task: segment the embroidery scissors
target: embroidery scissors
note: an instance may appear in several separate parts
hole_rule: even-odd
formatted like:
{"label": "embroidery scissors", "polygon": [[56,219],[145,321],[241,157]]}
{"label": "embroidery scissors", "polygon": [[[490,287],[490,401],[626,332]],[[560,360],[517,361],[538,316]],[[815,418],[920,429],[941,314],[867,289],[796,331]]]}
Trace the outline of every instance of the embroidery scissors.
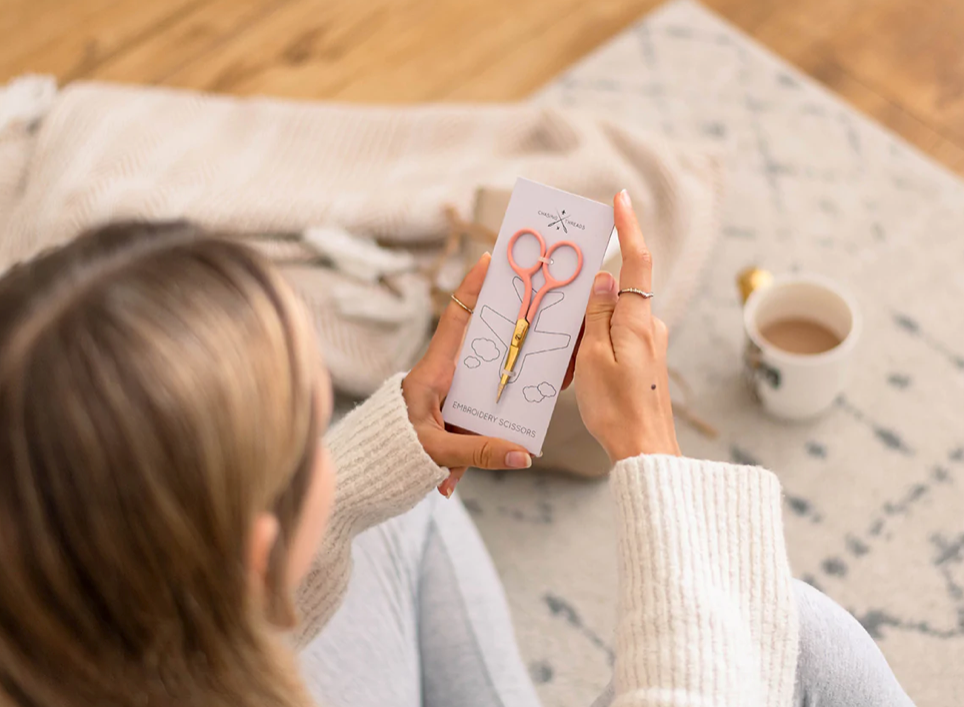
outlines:
{"label": "embroidery scissors", "polygon": [[[580,274],[583,264],[583,253],[577,245],[570,241],[558,241],[547,248],[544,238],[535,230],[526,228],[518,231],[508,240],[507,255],[509,264],[522,281],[524,286],[524,292],[516,324],[502,372],[496,400],[500,399],[503,391],[509,380],[529,330],[544,296],[549,291],[569,284]],[[552,253],[563,247],[571,248],[577,256],[577,264],[572,274],[563,279],[556,279],[551,275]],[[532,266],[522,266],[517,263],[513,254],[514,247],[519,239],[527,235],[535,238],[539,244],[539,255]],[[546,283],[535,294],[533,288],[533,276],[541,269]]]}

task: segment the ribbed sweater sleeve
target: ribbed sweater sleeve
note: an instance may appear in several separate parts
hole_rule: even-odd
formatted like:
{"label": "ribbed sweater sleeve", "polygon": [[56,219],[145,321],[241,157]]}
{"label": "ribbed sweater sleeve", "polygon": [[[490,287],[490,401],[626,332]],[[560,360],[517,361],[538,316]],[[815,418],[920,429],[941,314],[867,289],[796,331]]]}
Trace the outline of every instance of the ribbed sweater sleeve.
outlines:
{"label": "ribbed sweater sleeve", "polygon": [[[798,635],[798,622],[783,534],[779,481],[765,469],[663,456],[642,456],[617,463],[610,480],[617,512],[620,591],[616,634],[615,707],[785,707],[792,699]],[[427,457],[409,420],[401,389],[401,376],[394,376],[326,436],[337,473],[334,509],[325,540],[297,596],[302,622],[294,642],[299,648],[308,644],[335,611],[348,585],[352,538],[365,529],[410,509],[449,474]]]}
{"label": "ribbed sweater sleeve", "polygon": [[351,541],[360,532],[412,508],[449,475],[448,469],[437,466],[424,450],[410,421],[401,390],[402,373],[387,380],[377,392],[347,415],[326,435],[325,442],[330,451],[336,472],[336,487],[332,514],[324,540],[312,566],[297,593],[296,599],[301,621],[295,637],[296,648],[303,648],[314,638],[337,608],[347,587],[351,566]]}
{"label": "ribbed sweater sleeve", "polygon": [[616,632],[615,707],[745,707],[761,705],[784,707],[792,701],[799,627],[782,527],[780,482],[765,469],[666,456],[642,456],[618,462],[610,480],[617,510],[620,592]]}

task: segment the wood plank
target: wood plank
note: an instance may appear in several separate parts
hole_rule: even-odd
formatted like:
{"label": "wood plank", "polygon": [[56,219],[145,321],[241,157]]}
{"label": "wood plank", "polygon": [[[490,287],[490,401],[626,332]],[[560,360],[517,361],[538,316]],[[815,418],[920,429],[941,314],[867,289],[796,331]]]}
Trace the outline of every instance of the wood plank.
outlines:
{"label": "wood plank", "polygon": [[[964,140],[949,134],[932,116],[920,111],[901,96],[887,87],[866,80],[851,69],[851,49],[857,47],[850,42],[841,42],[840,37],[865,20],[867,13],[878,7],[878,0],[808,0],[802,3],[789,4],[772,13],[754,30],[754,38],[788,61],[823,83],[861,111],[953,170],[964,172]],[[958,79],[964,81],[964,65]],[[877,54],[886,55],[886,51],[882,49]],[[891,2],[903,2],[907,0],[887,0]],[[960,24],[964,30],[964,16]]]}
{"label": "wood plank", "polygon": [[915,115],[900,104],[883,95],[860,81],[826,52],[820,53],[812,52],[798,57],[799,65],[808,73],[855,107],[953,171],[964,174],[964,145],[942,134],[926,121]]}
{"label": "wood plank", "polygon": [[[64,82],[87,76],[106,60],[145,39],[173,22],[198,0],[165,0],[161,2],[151,2],[144,0],[115,0],[104,5],[97,5],[100,10],[77,22],[56,37],[45,31],[34,37],[32,49],[25,54],[13,54],[0,60],[0,76],[10,76],[25,72],[47,73],[55,75]],[[78,5],[83,5],[92,0],[83,0]],[[102,0],[92,1],[99,4]]]}
{"label": "wood plank", "polygon": [[[510,100],[523,98],[657,4],[656,0],[249,0],[0,0],[0,82],[25,71],[51,72],[63,81],[81,77],[174,85],[242,94],[267,93],[280,96],[387,102],[434,100]],[[952,168],[964,174],[964,51],[964,3],[955,0],[704,0],[710,7],[781,56],[803,68],[860,109]]]}
{"label": "wood plank", "polygon": [[797,39],[808,41],[824,40],[833,35],[852,21],[852,17],[878,0],[805,0],[804,2],[792,3],[781,2],[751,31],[753,36],[776,52],[780,54],[785,43]]}
{"label": "wood plank", "polygon": [[785,0],[701,0],[705,5],[745,32],[752,35],[758,26],[779,9],[786,6]]}
{"label": "wood plank", "polygon": [[[381,29],[385,29],[392,12],[390,0],[371,0],[362,14],[346,3],[328,3],[315,0],[289,0],[254,26],[244,28],[214,54],[207,55],[166,78],[164,84],[205,90],[229,92],[242,95],[263,92],[285,97],[316,98],[329,97],[333,91],[348,81],[354,73],[376,64],[399,43],[397,39],[372,51],[365,39]],[[395,11],[403,16],[410,3],[401,3]],[[409,33],[402,32],[400,36],[411,38]]]}
{"label": "wood plank", "polygon": [[15,75],[31,70],[28,59],[42,47],[75,32],[78,27],[117,2],[117,0],[84,0],[77,2],[65,2],[61,0],[3,0],[3,9],[0,13],[0,82],[5,81]]}
{"label": "wood plank", "polygon": [[[170,77],[168,84],[247,94],[270,91],[272,95],[295,97],[335,97],[346,100],[390,102],[423,100],[444,94],[454,83],[470,81],[472,74],[536,34],[540,36],[548,23],[545,0],[521,0],[508,9],[511,0],[471,0],[433,5],[422,0],[370,3],[367,15],[345,11],[342,5],[320,7],[309,0],[290,2],[258,26],[238,36],[225,50]],[[557,0],[551,5],[555,16],[566,16],[581,0]],[[546,70],[530,73],[529,85],[537,85],[546,81]],[[622,3],[610,0],[601,4],[608,11]],[[610,34],[622,28],[626,21],[612,24]],[[259,47],[252,55],[251,46]]]}
{"label": "wood plank", "polygon": [[[5,0],[0,7],[0,37],[7,39],[12,39],[14,30],[21,28],[25,31],[20,32],[24,39],[31,41],[36,30],[29,25],[31,17],[40,14],[34,9],[40,6],[49,9],[53,0],[37,0],[36,4],[27,0]],[[6,41],[0,47],[0,51],[7,51]]]}
{"label": "wood plank", "polygon": [[[435,81],[436,88],[424,94],[426,100],[501,101],[522,99],[547,83],[573,63],[602,44],[657,4],[659,0],[598,0],[580,7],[578,12],[571,12],[572,6],[561,8],[554,21],[548,23],[543,16],[531,14],[522,20],[511,34],[489,32],[473,43],[470,51],[463,50],[449,70]],[[375,82],[367,80],[366,85],[350,84],[337,94],[340,99],[351,100],[364,92],[374,94],[389,90],[390,84],[411,81],[429,71],[441,57],[418,57],[388,71]],[[462,38],[454,36],[452,43],[457,46]],[[446,47],[441,50],[443,55],[451,50]]]}
{"label": "wood plank", "polygon": [[152,34],[125,51],[119,52],[88,72],[86,78],[123,82],[156,84],[206,54],[217,50],[221,44],[277,9],[285,0],[211,0],[196,3],[184,14],[177,17],[163,29]]}
{"label": "wood plank", "polygon": [[959,141],[964,141],[964,6],[960,0],[927,0],[923,2],[909,2],[905,0],[877,0],[873,5],[869,5],[833,38],[829,48],[839,63],[858,79],[903,105],[941,132]]}

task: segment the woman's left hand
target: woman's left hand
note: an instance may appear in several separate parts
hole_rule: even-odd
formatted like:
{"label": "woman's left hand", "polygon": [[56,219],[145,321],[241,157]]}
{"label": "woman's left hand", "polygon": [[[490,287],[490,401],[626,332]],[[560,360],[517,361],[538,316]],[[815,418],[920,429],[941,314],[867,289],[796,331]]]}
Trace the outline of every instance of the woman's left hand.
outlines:
{"label": "woman's left hand", "polygon": [[[470,319],[469,314],[452,300],[445,309],[426,353],[402,381],[402,392],[408,408],[409,417],[423,447],[437,465],[450,468],[451,474],[439,487],[440,493],[449,498],[468,466],[490,469],[520,469],[531,467],[531,456],[525,448],[498,438],[484,437],[446,427],[441,414],[442,403],[451,386],[464,335]],[[469,308],[475,307],[491,258],[487,252],[468,273],[454,295]]]}

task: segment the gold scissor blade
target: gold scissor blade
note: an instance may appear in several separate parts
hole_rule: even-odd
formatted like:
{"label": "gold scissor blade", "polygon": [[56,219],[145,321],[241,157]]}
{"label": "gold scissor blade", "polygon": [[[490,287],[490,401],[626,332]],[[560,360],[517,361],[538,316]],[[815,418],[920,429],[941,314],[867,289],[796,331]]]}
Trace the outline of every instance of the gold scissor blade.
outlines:
{"label": "gold scissor blade", "polygon": [[502,372],[496,398],[497,403],[500,399],[504,389],[509,381],[512,372],[514,368],[519,351],[518,347],[511,346]]}
{"label": "gold scissor blade", "polygon": [[528,332],[529,323],[526,319],[520,318],[517,322],[505,361],[496,400],[498,402],[513,370],[519,355],[521,347],[525,340]]}

